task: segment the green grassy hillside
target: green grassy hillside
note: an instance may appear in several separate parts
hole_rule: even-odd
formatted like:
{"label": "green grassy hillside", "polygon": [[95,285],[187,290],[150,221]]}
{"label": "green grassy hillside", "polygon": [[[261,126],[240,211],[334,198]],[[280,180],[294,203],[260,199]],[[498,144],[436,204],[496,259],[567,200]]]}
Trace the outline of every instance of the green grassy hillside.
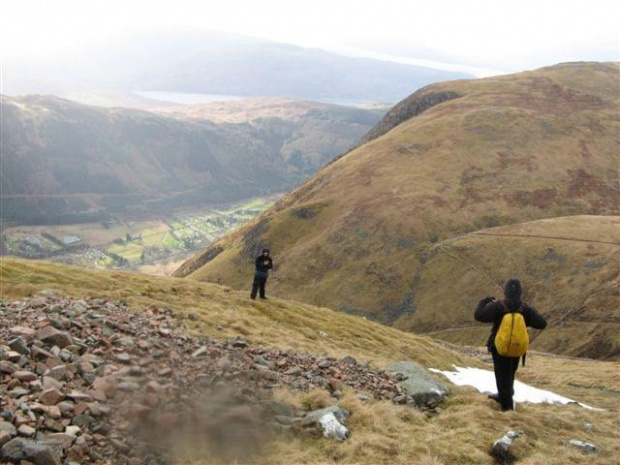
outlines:
{"label": "green grassy hillside", "polygon": [[[388,324],[405,321],[421,307],[419,276],[431,252],[441,241],[486,228],[560,216],[617,214],[619,204],[617,147],[620,122],[618,115],[619,65],[614,63],[569,63],[524,73],[476,80],[447,82],[426,87],[395,107],[373,131],[368,142],[335,161],[251,223],[218,242],[180,268],[175,275],[222,283],[238,288],[245,287],[252,274],[252,256],[264,245],[274,250],[276,265],[270,287],[280,296],[331,307],[352,314],[363,315]],[[478,299],[477,289],[468,290],[465,299]],[[436,287],[435,299],[442,299],[444,290]],[[504,272],[498,264],[493,271],[501,278]]]}

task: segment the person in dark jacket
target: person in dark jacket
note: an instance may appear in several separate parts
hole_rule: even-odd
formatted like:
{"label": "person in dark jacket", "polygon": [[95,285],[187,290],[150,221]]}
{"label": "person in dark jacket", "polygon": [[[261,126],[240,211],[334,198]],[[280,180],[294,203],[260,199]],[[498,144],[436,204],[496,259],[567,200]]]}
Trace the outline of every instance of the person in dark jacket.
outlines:
{"label": "person in dark jacket", "polygon": [[487,342],[487,347],[493,358],[495,375],[498,394],[490,397],[500,403],[502,411],[514,410],[513,396],[514,392],[514,381],[520,357],[506,357],[499,355],[495,347],[495,337],[500,326],[503,315],[509,311],[519,311],[523,314],[526,326],[541,330],[545,328],[547,324],[545,318],[540,315],[535,308],[521,301],[522,287],[519,279],[513,278],[507,281],[504,288],[505,299],[501,301],[491,296],[486,297],[480,301],[474,315],[475,319],[480,322],[493,324],[491,332]]}
{"label": "person in dark jacket", "polygon": [[263,249],[261,255],[258,256],[255,261],[255,274],[252,286],[251,299],[255,300],[260,289],[260,299],[267,299],[265,292],[265,288],[267,280],[269,274],[269,270],[273,268],[273,263],[271,258],[269,249]]}

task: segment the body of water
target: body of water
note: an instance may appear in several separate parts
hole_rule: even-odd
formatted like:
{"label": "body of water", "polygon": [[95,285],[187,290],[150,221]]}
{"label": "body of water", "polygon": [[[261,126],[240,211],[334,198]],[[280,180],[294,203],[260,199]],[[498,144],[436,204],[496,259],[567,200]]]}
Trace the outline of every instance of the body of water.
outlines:
{"label": "body of water", "polygon": [[[203,94],[176,92],[144,91],[139,92],[134,92],[136,95],[155,100],[187,105],[204,103],[240,100],[253,97],[247,96],[242,96],[215,94]],[[378,103],[364,100],[349,99],[315,99],[315,101],[328,104],[355,107],[363,107]]]}
{"label": "body of water", "polygon": [[212,94],[201,94],[174,92],[144,91],[146,92],[135,92],[137,95],[151,99],[182,104],[195,104],[224,101],[240,100],[248,97],[228,95]]}

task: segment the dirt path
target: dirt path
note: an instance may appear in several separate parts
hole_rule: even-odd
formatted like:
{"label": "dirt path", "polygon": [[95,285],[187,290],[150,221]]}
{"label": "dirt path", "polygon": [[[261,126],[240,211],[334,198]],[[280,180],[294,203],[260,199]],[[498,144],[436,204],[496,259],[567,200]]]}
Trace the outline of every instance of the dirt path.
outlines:
{"label": "dirt path", "polygon": [[531,238],[548,239],[570,241],[591,243],[595,243],[613,245],[620,246],[620,242],[606,241],[601,241],[584,239],[574,238],[570,238],[555,236],[534,235],[518,234],[502,234],[496,233],[476,232],[472,234],[478,235],[504,237]]}

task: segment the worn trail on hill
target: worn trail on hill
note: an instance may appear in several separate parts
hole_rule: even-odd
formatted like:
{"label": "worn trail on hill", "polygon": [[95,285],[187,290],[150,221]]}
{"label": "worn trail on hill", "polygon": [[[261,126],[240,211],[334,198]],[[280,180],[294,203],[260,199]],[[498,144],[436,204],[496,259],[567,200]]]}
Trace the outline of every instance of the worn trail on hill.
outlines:
{"label": "worn trail on hill", "polygon": [[612,245],[620,246],[620,243],[611,241],[592,240],[586,239],[574,238],[570,238],[555,236],[536,235],[518,234],[502,234],[496,233],[478,232],[474,232],[475,235],[502,237],[530,238],[548,239],[570,241],[582,242],[589,243],[594,243]]}

